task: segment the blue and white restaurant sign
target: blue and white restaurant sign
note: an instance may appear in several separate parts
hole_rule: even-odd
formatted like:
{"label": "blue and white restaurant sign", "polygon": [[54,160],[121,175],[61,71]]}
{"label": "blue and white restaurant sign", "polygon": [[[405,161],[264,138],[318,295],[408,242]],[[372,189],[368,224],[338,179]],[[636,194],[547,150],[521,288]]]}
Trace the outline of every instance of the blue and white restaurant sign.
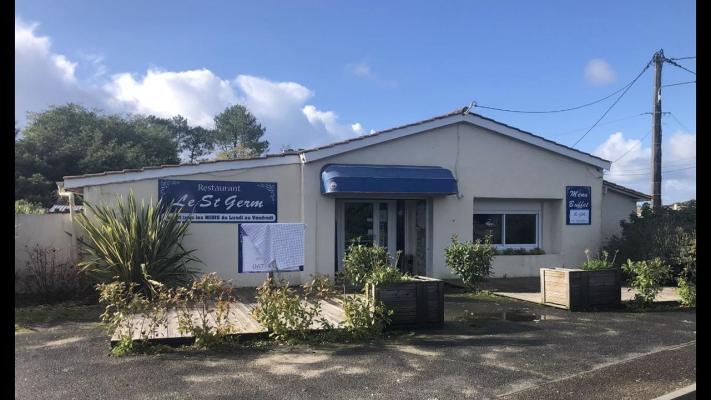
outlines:
{"label": "blue and white restaurant sign", "polygon": [[591,225],[591,187],[587,186],[566,186],[566,225]]}
{"label": "blue and white restaurant sign", "polygon": [[277,222],[277,183],[264,182],[209,181],[195,180],[159,180],[159,199],[171,205],[171,210],[176,211],[180,210],[180,220],[190,219],[194,223],[272,223]]}

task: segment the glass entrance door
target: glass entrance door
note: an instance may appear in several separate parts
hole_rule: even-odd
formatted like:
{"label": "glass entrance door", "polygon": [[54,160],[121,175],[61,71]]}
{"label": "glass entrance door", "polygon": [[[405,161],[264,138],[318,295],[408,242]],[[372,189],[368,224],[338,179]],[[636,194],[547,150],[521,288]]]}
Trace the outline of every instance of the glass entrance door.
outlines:
{"label": "glass entrance door", "polygon": [[389,200],[344,200],[337,203],[338,216],[337,221],[337,260],[338,270],[342,270],[342,260],[346,250],[351,243],[356,242],[370,246],[376,244],[387,249],[391,257],[396,257],[396,208],[395,201]]}

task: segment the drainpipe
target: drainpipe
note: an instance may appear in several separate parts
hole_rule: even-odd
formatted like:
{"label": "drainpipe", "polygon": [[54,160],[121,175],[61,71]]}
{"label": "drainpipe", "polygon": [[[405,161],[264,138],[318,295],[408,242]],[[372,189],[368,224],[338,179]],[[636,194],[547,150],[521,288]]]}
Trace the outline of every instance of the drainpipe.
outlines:
{"label": "drainpipe", "polygon": [[71,236],[70,257],[72,262],[75,263],[78,261],[77,246],[77,234],[74,220],[75,216],[75,201],[74,197],[75,193],[68,191],[64,191],[64,182],[57,182],[58,194],[63,197],[68,197],[70,210],[71,230]]}

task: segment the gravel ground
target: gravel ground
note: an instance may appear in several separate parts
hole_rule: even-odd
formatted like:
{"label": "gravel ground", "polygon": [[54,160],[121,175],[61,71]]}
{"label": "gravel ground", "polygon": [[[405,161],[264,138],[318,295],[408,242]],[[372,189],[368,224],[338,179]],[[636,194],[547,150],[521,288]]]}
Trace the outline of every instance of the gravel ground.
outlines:
{"label": "gravel ground", "polygon": [[696,313],[687,311],[672,311],[641,313],[617,312],[574,313],[503,298],[471,300],[463,296],[448,296],[446,307],[447,322],[444,329],[400,334],[380,343],[360,345],[305,345],[259,349],[243,348],[228,352],[188,351],[117,358],[108,356],[108,337],[94,322],[60,322],[29,326],[32,330],[15,332],[15,398],[20,399],[255,399],[458,399],[471,398],[488,399],[507,394],[512,398],[623,398],[650,399],[695,382]]}

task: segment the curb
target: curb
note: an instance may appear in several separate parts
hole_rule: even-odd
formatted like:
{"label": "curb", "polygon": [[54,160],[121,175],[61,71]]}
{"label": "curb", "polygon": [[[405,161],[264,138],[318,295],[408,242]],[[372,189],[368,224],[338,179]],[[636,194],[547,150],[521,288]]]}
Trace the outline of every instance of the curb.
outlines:
{"label": "curb", "polygon": [[685,400],[696,399],[696,383],[693,384],[675,391],[653,399],[654,400]]}

